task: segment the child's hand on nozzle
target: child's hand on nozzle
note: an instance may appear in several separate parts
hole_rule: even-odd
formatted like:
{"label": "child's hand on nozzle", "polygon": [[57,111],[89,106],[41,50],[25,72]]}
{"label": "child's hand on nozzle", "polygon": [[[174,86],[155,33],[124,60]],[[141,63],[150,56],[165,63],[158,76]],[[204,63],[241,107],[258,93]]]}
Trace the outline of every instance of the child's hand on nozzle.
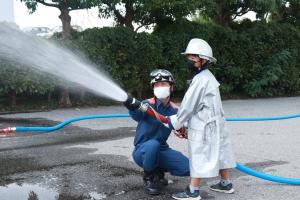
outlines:
{"label": "child's hand on nozzle", "polygon": [[188,135],[187,137],[187,128],[183,126],[183,127],[178,130],[174,130],[174,134],[178,137],[182,139],[187,139]]}
{"label": "child's hand on nozzle", "polygon": [[128,94],[127,100],[123,103],[126,108],[131,111],[138,109],[141,107],[141,102],[136,99],[130,95]]}

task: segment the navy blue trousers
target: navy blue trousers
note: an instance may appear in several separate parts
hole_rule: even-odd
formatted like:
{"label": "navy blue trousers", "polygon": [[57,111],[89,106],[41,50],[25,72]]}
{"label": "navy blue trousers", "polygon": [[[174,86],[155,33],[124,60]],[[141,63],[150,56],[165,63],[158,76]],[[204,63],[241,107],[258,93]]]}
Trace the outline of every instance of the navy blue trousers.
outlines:
{"label": "navy blue trousers", "polygon": [[150,172],[156,168],[158,168],[166,172],[170,172],[173,176],[190,176],[189,166],[189,162],[188,158],[181,153],[166,146],[161,146],[157,140],[152,139],[144,143],[137,146],[133,152],[132,155],[135,162],[146,171]]}

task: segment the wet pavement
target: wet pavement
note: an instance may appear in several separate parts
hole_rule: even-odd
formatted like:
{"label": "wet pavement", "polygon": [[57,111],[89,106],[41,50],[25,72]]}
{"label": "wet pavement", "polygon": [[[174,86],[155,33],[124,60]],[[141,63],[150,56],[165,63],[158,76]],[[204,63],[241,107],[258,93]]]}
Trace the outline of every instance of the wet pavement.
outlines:
{"label": "wet pavement", "polygon": [[[89,200],[112,199],[171,199],[171,194],[185,188],[188,183],[188,178],[176,177],[166,174],[171,183],[163,190],[161,195],[153,197],[144,194],[141,176],[143,171],[132,162],[131,155],[135,126],[135,122],[129,118],[121,119],[101,119],[78,122],[69,125],[57,131],[45,133],[29,132],[17,132],[13,138],[0,138],[0,200]],[[231,131],[236,155],[238,161],[257,170],[274,175],[295,178],[300,178],[300,149],[299,145],[300,139],[300,118],[290,120],[266,122],[228,122]],[[219,194],[208,191],[208,185],[214,183],[217,179],[205,179],[201,188],[203,199],[268,199],[300,199],[300,187],[274,183],[258,179],[244,174],[234,169],[230,173],[236,191],[233,195]],[[224,101],[224,107],[227,117],[242,117],[273,116],[300,113],[300,97],[289,98],[246,100],[238,100]],[[84,109],[65,109],[48,112],[16,114],[0,116],[0,127],[15,126],[49,126],[70,118],[78,116],[111,113],[126,113],[125,108],[118,106],[110,106]],[[171,146],[187,155],[186,141],[173,136],[168,140]]]}

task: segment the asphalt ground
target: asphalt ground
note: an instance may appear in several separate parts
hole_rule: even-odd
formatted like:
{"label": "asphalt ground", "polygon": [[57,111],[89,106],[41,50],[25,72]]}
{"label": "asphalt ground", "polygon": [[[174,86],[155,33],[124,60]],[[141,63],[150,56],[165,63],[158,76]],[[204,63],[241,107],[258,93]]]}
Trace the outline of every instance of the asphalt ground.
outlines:
{"label": "asphalt ground", "polygon": [[[183,190],[188,184],[190,180],[186,177],[176,177],[166,174],[171,183],[163,190],[161,195],[153,197],[143,193],[142,170],[132,162],[131,154],[133,147],[133,140],[136,123],[131,118],[117,118],[115,119],[98,119],[76,122],[57,131],[45,133],[29,132],[17,132],[12,138],[0,138],[0,200],[20,200],[24,199],[35,200],[58,200],[141,199],[171,199],[171,194]],[[290,119],[289,120],[260,122],[227,122],[231,133],[237,161],[255,169],[273,175],[300,179],[300,118]],[[216,182],[218,178],[210,179],[204,179],[201,189],[203,199],[220,199],[229,200],[238,199],[293,200],[300,199],[300,186],[285,185],[262,180],[242,173],[234,169],[231,172],[231,178],[236,192],[230,195],[226,194],[219,194],[208,190],[208,185]],[[227,117],[252,117],[279,116],[300,113],[300,97],[247,100],[231,100],[222,102]],[[63,109],[46,112],[12,114],[0,116],[0,127],[15,126],[49,126],[73,117],[98,114],[127,113],[126,109],[120,106],[103,107],[79,109]],[[187,142],[172,135],[168,141],[169,145],[187,155]]]}

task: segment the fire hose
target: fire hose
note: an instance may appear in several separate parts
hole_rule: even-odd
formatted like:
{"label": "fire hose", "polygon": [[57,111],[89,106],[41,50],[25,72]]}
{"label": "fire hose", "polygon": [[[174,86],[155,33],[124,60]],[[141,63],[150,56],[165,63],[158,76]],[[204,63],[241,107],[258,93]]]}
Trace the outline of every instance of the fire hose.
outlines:
{"label": "fire hose", "polygon": [[[54,126],[48,127],[22,127],[22,126],[3,128],[5,129],[0,129],[0,136],[9,136],[9,137],[13,136],[13,132],[35,131],[44,132],[49,132],[54,131],[60,129],[70,123],[77,121],[92,119],[103,118],[121,118],[130,117],[130,114],[105,114],[103,115],[99,115],[83,116],[69,119],[58,124]],[[236,163],[236,169],[242,172],[252,176],[273,182],[294,185],[300,185],[300,179],[281,177],[272,175],[257,171],[239,163]],[[284,120],[289,119],[296,118],[300,117],[300,114],[295,114],[293,115],[281,116],[269,117],[247,118],[226,118],[226,121],[259,121],[280,120]],[[155,117],[159,121],[163,123],[168,123],[168,119],[164,116],[158,113],[150,106],[146,104],[140,103],[138,100],[139,105],[138,109],[148,114],[149,115]]]}

